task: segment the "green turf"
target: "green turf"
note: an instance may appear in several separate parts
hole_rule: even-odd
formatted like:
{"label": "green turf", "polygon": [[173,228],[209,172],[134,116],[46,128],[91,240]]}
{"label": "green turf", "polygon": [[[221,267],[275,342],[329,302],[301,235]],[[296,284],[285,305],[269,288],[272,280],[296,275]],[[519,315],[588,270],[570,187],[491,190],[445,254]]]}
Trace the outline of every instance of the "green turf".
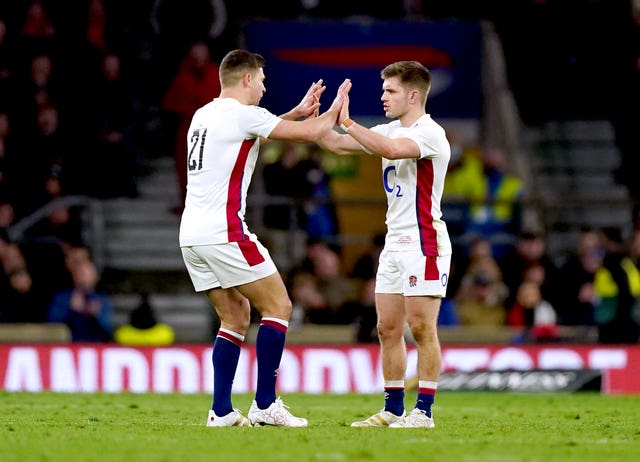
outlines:
{"label": "green turf", "polygon": [[[382,395],[282,395],[295,414],[307,416],[311,427],[303,429],[265,427],[257,428],[208,428],[204,425],[210,402],[209,395],[0,393],[0,460],[5,462],[54,461],[116,461],[120,462],[203,461],[318,461],[514,461],[640,461],[640,396],[608,396],[587,392],[571,394],[527,394],[452,392],[440,391],[435,409],[436,429],[350,428],[350,421],[366,417],[382,407]],[[247,412],[251,398],[247,394],[235,397],[234,405]],[[412,403],[415,395],[409,393],[407,403]]]}

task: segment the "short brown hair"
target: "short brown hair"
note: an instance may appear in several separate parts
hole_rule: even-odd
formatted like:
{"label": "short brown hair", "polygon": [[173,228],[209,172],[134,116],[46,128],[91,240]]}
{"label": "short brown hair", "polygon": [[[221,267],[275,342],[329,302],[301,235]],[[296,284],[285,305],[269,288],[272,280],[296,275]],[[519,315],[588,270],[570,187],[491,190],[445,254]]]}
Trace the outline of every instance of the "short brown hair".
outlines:
{"label": "short brown hair", "polygon": [[418,61],[399,61],[388,65],[381,72],[381,79],[387,79],[393,77],[398,77],[403,85],[414,88],[420,91],[425,101],[430,89],[431,83],[431,76],[429,70]]}
{"label": "short brown hair", "polygon": [[229,52],[222,60],[220,66],[220,81],[222,87],[231,86],[235,85],[247,72],[254,73],[265,66],[265,59],[261,55],[240,49],[236,49]]}

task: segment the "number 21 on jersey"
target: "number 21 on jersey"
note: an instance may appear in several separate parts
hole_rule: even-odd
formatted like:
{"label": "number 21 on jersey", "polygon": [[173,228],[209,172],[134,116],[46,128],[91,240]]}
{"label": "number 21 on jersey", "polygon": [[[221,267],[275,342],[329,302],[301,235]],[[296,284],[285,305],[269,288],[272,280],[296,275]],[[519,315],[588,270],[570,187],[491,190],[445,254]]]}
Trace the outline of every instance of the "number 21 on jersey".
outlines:
{"label": "number 21 on jersey", "polygon": [[[204,148],[205,139],[206,139],[207,130],[206,128],[202,130],[198,129],[194,130],[190,138],[189,143],[190,145],[188,159],[188,171],[198,170],[202,169],[202,163]],[[198,147],[198,155],[197,160],[193,157],[197,147]]]}

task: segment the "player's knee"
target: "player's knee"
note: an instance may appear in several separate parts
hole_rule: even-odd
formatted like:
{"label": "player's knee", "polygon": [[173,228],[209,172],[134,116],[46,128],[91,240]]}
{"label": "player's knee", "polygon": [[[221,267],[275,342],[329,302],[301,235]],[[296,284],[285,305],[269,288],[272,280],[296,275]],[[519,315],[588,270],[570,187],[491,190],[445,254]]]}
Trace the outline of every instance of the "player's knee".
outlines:
{"label": "player's knee", "polygon": [[260,314],[264,317],[273,317],[286,320],[289,320],[292,312],[292,301],[288,298],[284,298],[277,301],[272,302],[260,307],[256,306],[256,308]]}
{"label": "player's knee", "polygon": [[216,312],[220,320],[222,326],[236,332],[244,335],[248,329],[251,319],[251,308],[249,302],[246,300],[239,299],[230,301],[222,307],[223,306],[216,306]]}
{"label": "player's knee", "polygon": [[437,336],[437,326],[427,322],[421,319],[409,322],[409,327],[412,335],[414,339],[417,343],[429,342],[434,340]]}
{"label": "player's knee", "polygon": [[220,319],[221,327],[232,331],[242,335],[245,335],[248,330],[250,323],[250,316],[246,316],[243,314],[238,313],[237,315],[230,316],[226,316]]}
{"label": "player's knee", "polygon": [[398,324],[393,322],[387,322],[383,320],[379,320],[377,324],[377,330],[379,338],[383,341],[402,338],[404,333],[404,326]]}

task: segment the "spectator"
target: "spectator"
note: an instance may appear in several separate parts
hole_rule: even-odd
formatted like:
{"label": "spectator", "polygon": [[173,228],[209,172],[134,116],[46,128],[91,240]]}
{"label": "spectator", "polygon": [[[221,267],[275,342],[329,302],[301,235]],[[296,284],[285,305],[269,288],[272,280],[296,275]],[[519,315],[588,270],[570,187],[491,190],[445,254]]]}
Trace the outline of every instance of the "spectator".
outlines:
{"label": "spectator", "polygon": [[142,294],[140,303],[130,314],[129,322],[117,328],[114,334],[114,339],[117,344],[135,346],[164,346],[173,344],[175,337],[175,333],[172,327],[164,323],[158,322],[153,308],[149,301],[148,294]]}
{"label": "spectator", "polygon": [[506,306],[513,305],[518,287],[525,278],[525,274],[530,268],[537,273],[542,292],[542,297],[554,306],[558,306],[559,282],[558,267],[546,251],[546,240],[542,234],[531,231],[523,231],[517,237],[515,245],[509,248],[508,252],[498,260],[506,284],[509,291],[509,295],[506,301]]}
{"label": "spectator", "polygon": [[41,321],[46,321],[47,315],[47,310],[52,300],[55,293],[65,288],[72,287],[71,278],[65,266],[64,253],[64,249],[60,242],[54,239],[38,237],[33,236],[21,240],[20,248],[28,264],[28,269],[33,281],[33,291],[37,294],[38,302],[38,308],[42,313]]}
{"label": "spectator", "polygon": [[594,315],[594,302],[595,298],[594,285],[594,279],[596,272],[602,265],[603,250],[600,244],[598,232],[590,228],[586,228],[580,231],[575,253],[569,257],[559,269],[559,278],[562,282],[562,289],[559,293],[557,308],[559,312],[559,323],[563,325],[582,325],[589,326],[595,324]]}
{"label": "spectator", "polygon": [[171,83],[162,101],[162,109],[174,117],[175,142],[174,149],[174,157],[179,189],[179,203],[176,209],[176,213],[182,213],[186,193],[187,171],[187,153],[185,149],[185,142],[191,118],[196,110],[219,95],[220,91],[219,74],[219,66],[211,60],[209,48],[205,42],[199,41],[191,45]]}
{"label": "spectator", "polygon": [[75,267],[87,261],[91,262],[91,254],[88,248],[83,246],[64,246],[64,261],[66,269],[71,273]]}
{"label": "spectator", "polygon": [[17,244],[12,244],[0,239],[0,268],[3,272],[0,276],[0,322],[44,322],[46,308],[42,305],[33,285],[33,281],[25,258]]}
{"label": "spectator", "polygon": [[[38,118],[38,131],[20,152],[14,152],[10,161],[11,183],[10,189],[17,218],[23,218],[53,200],[65,196],[69,188],[68,158],[72,145],[70,138],[60,127],[57,108],[46,105],[39,109]],[[30,237],[49,237],[76,244],[82,242],[82,225],[80,209],[76,207],[63,206],[55,209],[44,219],[31,228],[28,233]]]}
{"label": "spectator", "polygon": [[297,175],[296,167],[299,161],[297,144],[281,142],[279,155],[276,161],[266,164],[263,168],[262,173],[265,193],[270,197],[270,201],[264,208],[263,222],[266,228],[272,230],[288,230],[297,229],[302,219],[301,213],[295,200],[303,194],[298,190],[301,182]]}
{"label": "spectator", "polygon": [[542,298],[540,286],[535,280],[524,280],[520,285],[517,290],[514,304],[508,308],[506,320],[506,325],[524,328],[520,341],[529,341],[540,342],[556,340],[558,336],[557,321],[557,315],[553,306],[547,301]]}
{"label": "spectator", "polygon": [[64,160],[63,155],[68,154],[70,147],[69,140],[64,134],[60,126],[58,109],[50,105],[44,105],[38,109],[37,120],[37,131],[26,138],[25,143],[21,144],[19,150],[14,150],[8,160],[10,170],[11,192],[17,217],[21,218],[29,214],[53,199],[62,195],[63,169]]}
{"label": "spectator", "polygon": [[459,253],[452,258],[452,263],[448,285],[448,289],[451,294],[456,294],[468,269],[476,262],[486,258],[495,260],[491,243],[488,238],[478,235],[469,236],[469,241],[468,245],[458,247]]}
{"label": "spectator", "polygon": [[319,239],[335,243],[339,227],[338,221],[330,185],[330,177],[325,170],[322,161],[324,150],[319,146],[314,144],[309,146],[308,156],[300,160],[294,168],[296,172],[296,176],[303,180],[300,187],[304,200],[303,228],[310,239]]}
{"label": "spectator", "polygon": [[631,241],[630,250],[630,256],[636,265],[636,266],[640,271],[640,227],[633,229]]}
{"label": "spectator", "polygon": [[[61,288],[66,286],[68,282],[64,265],[62,249],[59,241],[50,239],[54,234],[49,234],[46,238],[28,233],[15,241],[20,245],[12,245],[21,256],[19,260],[18,271],[11,271],[17,275],[15,282],[11,278],[10,283],[20,282],[20,291],[16,284],[7,296],[5,301],[13,295],[16,305],[21,305],[26,308],[21,311],[33,322],[44,322],[46,318],[46,311],[54,293]],[[8,233],[15,220],[15,215],[12,204],[7,199],[0,196],[0,241],[10,244],[12,236]],[[60,213],[54,213],[53,216],[57,217]],[[36,225],[36,228],[42,230],[41,226]],[[27,275],[30,280],[27,284]],[[6,283],[4,287],[10,287]],[[25,268],[24,273],[21,268]]]}
{"label": "spectator", "polygon": [[298,327],[308,322],[314,323],[314,320],[322,318],[323,320],[332,317],[327,305],[327,303],[320,289],[318,280],[312,273],[298,269],[294,269],[287,275],[287,288],[292,301],[292,313],[290,323],[291,328]]}
{"label": "spectator", "polygon": [[292,298],[304,307],[305,315],[305,321],[314,324],[350,324],[357,315],[350,310],[348,303],[358,299],[357,284],[354,280],[345,276],[342,269],[341,255],[336,248],[322,241],[310,240],[307,246],[307,256],[298,269],[293,270],[290,277]]}
{"label": "spectator", "polygon": [[472,194],[468,232],[485,236],[491,240],[495,256],[499,258],[503,255],[508,246],[521,230],[521,202],[523,191],[523,184],[521,179],[507,171],[507,163],[508,159],[506,153],[502,148],[490,147],[482,151],[483,175],[481,179],[476,179],[476,183],[469,186]]}
{"label": "spectator", "polygon": [[88,4],[87,25],[87,33],[86,40],[90,45],[99,50],[105,50],[107,45],[106,40],[107,18],[105,5],[103,0],[89,0]]}
{"label": "spectator", "polygon": [[9,227],[14,223],[15,215],[13,207],[11,203],[7,200],[6,196],[0,195],[0,240],[10,243],[9,231]]}
{"label": "spectator", "polygon": [[83,180],[87,183],[79,187],[82,192],[98,198],[137,197],[136,162],[135,153],[129,142],[129,131],[132,124],[134,108],[134,96],[122,71],[120,55],[108,53],[103,56],[101,67],[101,73],[95,88],[95,96],[92,112],[95,116],[95,140],[93,144],[92,163],[99,175],[87,175],[83,162],[76,162],[78,171],[72,175],[76,181]]}
{"label": "spectator", "polygon": [[79,259],[70,268],[73,284],[72,288],[58,291],[54,296],[49,308],[48,317],[49,322],[66,323],[70,330],[73,342],[107,342],[113,339],[112,304],[109,295],[98,289],[99,275],[94,263],[89,259]]}
{"label": "spectator", "polygon": [[19,31],[20,37],[20,48],[27,58],[39,53],[50,53],[54,51],[57,37],[57,29],[53,22],[50,18],[49,13],[42,0],[31,0],[28,5]]}
{"label": "spectator", "polygon": [[361,280],[357,289],[359,295],[357,300],[347,301],[342,308],[349,320],[351,318],[356,330],[356,341],[360,343],[375,343],[379,342],[377,330],[377,316],[375,304],[375,278]]}
{"label": "spectator", "polygon": [[494,258],[485,256],[472,261],[463,277],[459,288],[454,297],[460,324],[474,326],[505,326],[506,316],[505,301],[508,294],[508,289],[504,282],[500,268]]}
{"label": "spectator", "polygon": [[11,92],[13,83],[15,78],[16,56],[16,49],[13,45],[12,41],[12,37],[10,37],[7,22],[0,17],[0,113],[10,110],[10,101],[12,97]]}
{"label": "spectator", "polygon": [[14,95],[15,99],[10,105],[10,116],[15,122],[17,127],[21,127],[20,134],[28,136],[32,135],[34,130],[38,131],[37,121],[41,107],[58,107],[62,104],[63,92],[53,57],[46,53],[38,53],[29,60],[28,67],[28,72],[26,76],[18,74],[15,80]]}
{"label": "spectator", "polygon": [[307,237],[306,232],[302,229],[303,215],[299,199],[303,194],[301,190],[302,181],[296,168],[299,160],[297,144],[292,143],[280,142],[280,155],[276,161],[265,165],[262,171],[262,175],[265,193],[269,196],[269,203],[265,205],[263,213],[263,223],[266,228],[266,236],[270,252],[281,270],[285,272],[289,271],[298,264],[304,256]]}
{"label": "spectator", "polygon": [[595,275],[594,287],[598,298],[595,308],[595,317],[599,334],[599,342],[607,344],[622,343],[637,343],[640,338],[640,327],[638,323],[638,298],[640,294],[640,272],[631,259],[625,247],[620,229],[609,227],[601,229],[601,237],[605,252],[602,267],[598,269]]}
{"label": "spectator", "polygon": [[[148,17],[148,21],[152,28],[152,66],[154,81],[149,83],[157,88],[160,94],[164,93],[171,79],[190,46],[197,41],[205,43],[213,49],[224,50],[232,49],[236,46],[237,34],[230,41],[220,40],[227,27],[227,2],[215,0],[192,0],[187,9],[181,0],[152,0]],[[216,61],[222,58],[224,52],[215,57]],[[236,6],[247,8],[244,4]]]}
{"label": "spectator", "polygon": [[358,257],[353,266],[349,275],[359,286],[359,298],[355,301],[347,304],[346,310],[352,313],[355,317],[354,321],[357,329],[356,336],[357,341],[363,343],[378,343],[377,322],[377,316],[375,304],[375,289],[376,275],[379,262],[379,257],[384,246],[386,233],[382,232],[374,235],[369,249]]}
{"label": "spectator", "polygon": [[371,247],[363,254],[359,256],[355,262],[349,277],[351,277],[362,280],[375,279],[380,255],[385,243],[385,232],[381,232],[375,234],[372,240]]}
{"label": "spectator", "polygon": [[468,237],[470,214],[470,203],[474,196],[474,187],[478,188],[484,181],[482,161],[478,151],[462,144],[457,133],[448,129],[447,134],[451,147],[451,156],[448,167],[443,193],[443,215],[447,217],[447,227],[451,236],[453,243],[459,246],[463,245]]}
{"label": "spectator", "polygon": [[0,111],[0,197],[8,198],[11,192],[10,190],[11,186],[10,185],[11,179],[7,177],[11,174],[10,169],[10,160],[13,152],[16,147],[15,142],[14,144],[15,139],[12,135],[11,130],[11,126],[8,114]]}

